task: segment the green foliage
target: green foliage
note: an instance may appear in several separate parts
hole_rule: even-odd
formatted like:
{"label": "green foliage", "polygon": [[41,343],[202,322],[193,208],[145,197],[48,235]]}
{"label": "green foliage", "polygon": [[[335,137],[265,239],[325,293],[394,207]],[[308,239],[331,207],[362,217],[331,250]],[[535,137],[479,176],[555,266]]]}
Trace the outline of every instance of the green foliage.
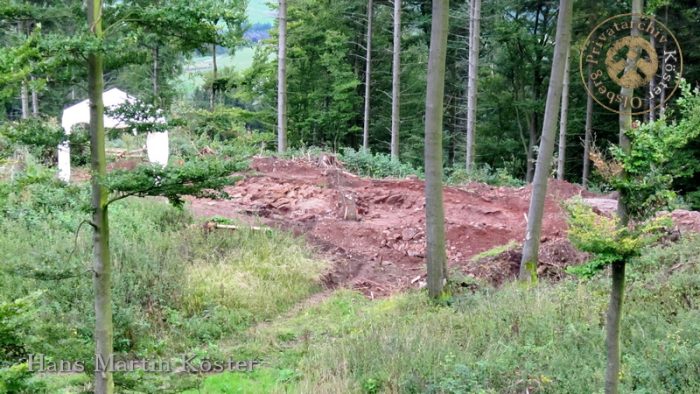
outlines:
{"label": "green foliage", "polygon": [[197,389],[185,391],[181,394],[197,394],[203,392],[210,394],[266,394],[271,392],[275,389],[281,389],[284,387],[289,390],[289,386],[285,387],[285,384],[289,370],[276,370],[260,367],[249,373],[232,372],[215,375],[206,379],[204,383]]}
{"label": "green foliage", "polygon": [[133,170],[121,170],[110,173],[105,180],[105,184],[111,192],[117,194],[116,200],[130,196],[163,196],[176,206],[184,205],[183,195],[198,197],[219,199],[228,197],[222,187],[235,183],[240,178],[230,175],[247,168],[247,163],[243,161],[211,159],[189,160],[180,166],[169,166],[165,167],[155,164],[142,165]]}
{"label": "green foliage", "polygon": [[247,112],[238,108],[217,107],[213,110],[195,109],[184,109],[184,111],[179,117],[177,122],[183,127],[190,131],[196,136],[206,136],[210,139],[225,141],[234,139],[242,136],[248,133],[245,128],[245,123],[248,118]]}
{"label": "green foliage", "polygon": [[661,209],[671,208],[676,199],[676,194],[671,190],[674,179],[692,175],[694,168],[690,166],[690,158],[683,154],[681,149],[700,135],[700,88],[692,92],[689,84],[681,83],[682,97],[677,100],[681,121],[670,121],[666,118],[654,122],[646,123],[637,128],[626,131],[631,143],[631,151],[627,154],[617,146],[611,148],[615,160],[624,171],[624,177],[614,176],[609,181],[616,189],[620,190],[631,216],[635,218],[648,218]]}
{"label": "green foliage", "polygon": [[[206,234],[187,212],[150,199],[127,199],[110,205],[111,241],[114,270],[113,276],[115,351],[122,357],[166,357],[184,352],[213,357],[229,357],[218,350],[215,341],[243,330],[253,323],[274,317],[319,289],[318,278],[325,264],[309,257],[301,241],[285,233],[247,230],[244,224],[235,232],[220,230]],[[90,280],[91,236],[88,225],[75,232],[82,221],[89,218],[89,211],[82,209],[88,200],[88,186],[65,186],[58,182],[38,181],[20,187],[15,183],[7,189],[0,221],[0,293],[2,339],[17,346],[27,345],[20,352],[42,353],[54,359],[93,359],[93,337],[91,323],[93,316],[93,288]],[[183,380],[177,375],[130,374],[118,377],[120,384],[135,391],[153,392],[168,386],[179,392],[183,386],[170,380]],[[38,302],[26,305],[27,313],[5,318],[18,299],[36,291],[42,292]],[[22,321],[28,323],[32,331],[25,331]],[[13,335],[6,333],[6,326],[13,330]],[[59,382],[52,382],[50,387],[58,387]],[[14,356],[7,361],[18,362]]]}
{"label": "green foliage", "polygon": [[376,178],[385,178],[389,177],[398,178],[403,178],[410,175],[422,176],[422,170],[414,168],[407,164],[394,160],[387,154],[366,152],[362,150],[356,151],[351,148],[343,148],[340,158],[347,170],[360,175]]}
{"label": "green foliage", "polygon": [[145,134],[151,132],[164,132],[170,129],[170,125],[163,118],[162,110],[138,100],[131,102],[127,102],[112,108],[106,108],[104,113],[118,120],[125,125],[125,131],[140,134]]}
{"label": "green foliage", "polygon": [[46,393],[46,385],[40,381],[32,381],[31,378],[33,377],[34,373],[30,371],[26,363],[21,363],[5,368],[0,368],[0,394],[13,394]]}
{"label": "green foliage", "polygon": [[37,300],[42,296],[41,292],[36,292],[27,296],[7,302],[0,300],[0,366],[4,367],[20,358],[26,356],[27,352],[26,345],[36,339],[30,339],[31,333],[31,325],[36,316],[36,308]]}
{"label": "green foliage", "polygon": [[446,169],[446,184],[465,184],[471,182],[485,183],[491,185],[498,186],[519,187],[524,185],[523,181],[514,177],[504,168],[492,169],[487,163],[474,169],[470,175],[464,168],[451,168]]}
{"label": "green foliage", "polygon": [[519,246],[518,242],[511,240],[506,244],[494,247],[490,249],[477,254],[470,258],[473,261],[477,261],[488,258],[495,257],[507,251],[513,250]]}
{"label": "green foliage", "polygon": [[16,148],[25,147],[29,149],[31,154],[45,161],[50,161],[54,156],[58,145],[65,140],[65,135],[62,128],[57,123],[54,119],[44,120],[36,118],[32,118],[14,122],[8,122],[0,126],[0,157],[6,157],[13,153]]}
{"label": "green foliage", "polygon": [[7,301],[0,300],[0,393],[4,394],[21,393],[35,393],[44,392],[42,383],[30,382],[33,373],[29,371],[27,363],[16,363],[31,351],[32,345],[41,340],[35,336],[33,326],[37,317],[38,300],[44,295],[39,291],[18,299]]}
{"label": "green foliage", "polygon": [[585,277],[590,277],[611,263],[628,261],[631,257],[639,255],[641,249],[658,240],[665,228],[671,226],[670,219],[661,217],[649,219],[662,209],[670,207],[676,200],[676,195],[671,189],[674,178],[690,175],[682,156],[677,156],[681,149],[700,134],[700,89],[692,93],[688,84],[682,83],[683,97],[677,100],[682,116],[681,121],[668,123],[665,118],[626,131],[631,145],[628,153],[616,146],[611,148],[616,162],[608,166],[608,181],[620,191],[620,197],[633,221],[631,226],[623,226],[619,218],[610,218],[595,214],[592,208],[578,201],[565,205],[569,222],[569,239],[577,248],[593,254],[593,259],[586,265],[570,268],[568,272]]}
{"label": "green foliage", "polygon": [[617,216],[612,218],[596,214],[590,206],[579,200],[574,200],[563,205],[568,215],[569,229],[568,236],[573,245],[580,250],[593,254],[593,259],[585,265],[569,268],[567,272],[585,277],[590,277],[598,271],[615,262],[627,261],[632,257],[638,256],[643,248],[657,241],[672,224],[670,218],[661,216],[630,227],[621,225],[620,220]]}
{"label": "green foliage", "polygon": [[[599,357],[604,345],[604,316],[608,301],[607,278],[598,277],[584,284],[569,280],[528,289],[512,284],[497,289],[485,288],[456,295],[450,307],[433,305],[419,292],[398,295],[380,300],[369,300],[357,293],[344,290],[338,291],[320,303],[310,305],[289,316],[285,316],[231,341],[231,352],[265,360],[267,367],[276,369],[295,368],[301,379],[292,388],[279,385],[269,391],[286,392],[347,392],[494,393],[548,392],[557,393],[597,392],[603,381],[604,360]],[[625,333],[622,337],[625,351],[621,391],[696,393],[700,377],[696,335],[700,320],[694,300],[700,295],[700,241],[695,238],[669,246],[645,249],[629,268]]]}

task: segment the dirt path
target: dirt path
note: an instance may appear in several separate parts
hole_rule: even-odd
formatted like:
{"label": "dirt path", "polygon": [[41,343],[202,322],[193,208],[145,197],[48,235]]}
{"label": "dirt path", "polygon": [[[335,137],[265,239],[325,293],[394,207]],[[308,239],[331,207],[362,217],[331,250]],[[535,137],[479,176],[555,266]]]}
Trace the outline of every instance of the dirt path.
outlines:
{"label": "dirt path", "polygon": [[[282,160],[271,158],[257,158],[250,164],[254,173],[227,190],[232,199],[224,201],[197,199],[190,201],[190,209],[200,217],[222,216],[252,222],[258,222],[304,235],[323,257],[335,263],[333,269],[323,278],[328,287],[347,286],[359,290],[371,297],[383,296],[408,288],[421,286],[425,277],[424,257],[425,229],[423,182],[417,179],[371,180],[347,173],[326,157],[315,162],[303,160]],[[511,242],[520,242],[524,234],[530,191],[528,187],[518,188],[494,187],[481,184],[470,184],[463,187],[445,187],[446,233],[449,265],[469,275],[496,282],[510,279],[517,270],[517,263],[500,260],[473,262],[471,258],[480,253]],[[560,260],[570,263],[582,258],[561,240],[565,235],[566,225],[558,203],[563,200],[582,193],[586,198],[594,196],[567,182],[551,181],[546,203],[543,230],[543,258],[553,264]]]}

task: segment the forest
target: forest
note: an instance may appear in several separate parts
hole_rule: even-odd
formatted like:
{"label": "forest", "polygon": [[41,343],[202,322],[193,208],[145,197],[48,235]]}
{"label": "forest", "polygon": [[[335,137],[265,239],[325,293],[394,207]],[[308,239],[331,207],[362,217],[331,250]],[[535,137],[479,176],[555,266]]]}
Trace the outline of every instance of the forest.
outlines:
{"label": "forest", "polygon": [[700,393],[700,77],[700,1],[691,0],[0,0],[0,393]]}

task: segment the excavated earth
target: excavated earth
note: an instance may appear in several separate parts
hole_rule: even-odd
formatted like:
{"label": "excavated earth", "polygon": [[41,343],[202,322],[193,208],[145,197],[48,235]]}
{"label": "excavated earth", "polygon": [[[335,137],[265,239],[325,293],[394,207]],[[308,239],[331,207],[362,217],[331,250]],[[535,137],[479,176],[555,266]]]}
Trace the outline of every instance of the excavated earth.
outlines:
{"label": "excavated earth", "polygon": [[[227,188],[230,200],[191,199],[188,206],[197,216],[205,218],[217,216],[235,219],[248,224],[263,225],[288,230],[305,237],[322,257],[332,262],[332,266],[322,279],[329,288],[343,286],[353,288],[371,297],[379,297],[410,288],[418,288],[425,285],[425,240],[424,182],[416,178],[379,180],[363,178],[346,172],[333,156],[323,156],[316,160],[284,160],[273,158],[255,158],[251,164],[252,171],[234,186]],[[517,273],[520,257],[519,245],[524,236],[530,197],[530,187],[512,188],[473,183],[458,187],[445,187],[444,192],[448,264],[451,270],[496,284],[512,279]],[[555,278],[562,277],[565,266],[584,262],[586,255],[575,250],[566,239],[566,222],[560,205],[562,201],[577,195],[594,200],[605,207],[614,206],[614,200],[590,193],[573,184],[552,180],[548,187],[543,225],[539,272],[542,277]],[[687,211],[681,218],[700,230],[700,213]],[[509,244],[502,252],[478,255],[483,252]]]}

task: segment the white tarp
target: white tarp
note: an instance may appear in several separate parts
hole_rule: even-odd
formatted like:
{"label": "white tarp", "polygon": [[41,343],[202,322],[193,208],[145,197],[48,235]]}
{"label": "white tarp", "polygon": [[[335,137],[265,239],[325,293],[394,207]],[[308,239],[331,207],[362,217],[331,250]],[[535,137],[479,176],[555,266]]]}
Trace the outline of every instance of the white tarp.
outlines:
{"label": "white tarp", "polygon": [[[146,146],[150,162],[166,166],[168,161],[169,153],[168,132],[148,133]],[[89,99],[80,102],[64,110],[61,123],[66,134],[69,135],[73,126],[83,123],[89,123],[90,117]],[[103,93],[103,100],[105,108],[113,108],[125,103],[133,103],[137,99],[118,89],[114,88]],[[67,142],[58,146],[58,156],[59,178],[67,183],[70,178],[70,148]],[[106,129],[123,128],[127,126],[117,119],[105,114],[104,117],[104,125]],[[155,122],[164,122],[164,119],[159,118]]]}

